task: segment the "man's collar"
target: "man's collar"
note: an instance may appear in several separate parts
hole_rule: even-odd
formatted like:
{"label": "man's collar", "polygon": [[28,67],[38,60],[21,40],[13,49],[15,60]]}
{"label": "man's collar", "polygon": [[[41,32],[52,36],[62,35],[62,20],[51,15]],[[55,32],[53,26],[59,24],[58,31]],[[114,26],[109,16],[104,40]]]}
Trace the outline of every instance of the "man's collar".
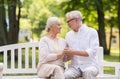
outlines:
{"label": "man's collar", "polygon": [[79,31],[82,31],[86,26],[87,25],[83,24],[79,27]]}

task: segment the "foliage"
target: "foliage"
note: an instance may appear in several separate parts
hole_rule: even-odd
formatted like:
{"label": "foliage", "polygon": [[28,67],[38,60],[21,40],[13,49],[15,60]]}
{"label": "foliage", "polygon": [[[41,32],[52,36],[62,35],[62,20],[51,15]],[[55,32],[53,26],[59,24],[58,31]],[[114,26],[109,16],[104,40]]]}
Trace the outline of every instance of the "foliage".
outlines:
{"label": "foliage", "polygon": [[65,14],[67,11],[76,10],[80,10],[81,11],[83,15],[83,19],[84,23],[85,23],[90,26],[95,28],[98,29],[97,24],[99,24],[95,21],[97,21],[97,14],[95,9],[96,7],[95,8],[95,3],[93,1],[85,0],[71,0],[69,1],[67,0],[62,3],[61,4],[61,8],[62,6]]}
{"label": "foliage", "polygon": [[102,0],[104,1],[104,5],[105,17],[105,23],[107,27],[111,27],[112,24],[112,27],[118,27],[117,22],[117,5],[116,7],[117,3],[117,0],[113,0],[115,1],[111,3],[112,0]]}
{"label": "foliage", "polygon": [[[68,31],[68,27],[67,29],[65,22],[65,17],[64,19],[62,10],[60,10],[61,8],[59,6],[61,1],[53,0],[47,1],[49,0],[44,0],[44,1],[42,0],[24,0],[23,5],[24,3],[22,10],[23,15],[22,13],[21,26],[21,28],[24,28],[24,25],[25,27],[26,25],[25,29],[26,28],[30,29],[32,32],[32,36],[33,40],[39,40],[40,37],[46,34],[46,32],[44,31],[46,23],[47,18],[51,17],[52,16],[56,16],[60,18],[61,20],[62,31],[60,35],[58,35],[64,38],[67,31]],[[29,5],[30,2],[31,5]],[[28,1],[28,3],[26,2]],[[57,4],[54,4],[55,3]],[[22,21],[23,20],[25,21]]]}
{"label": "foliage", "polygon": [[[71,0],[67,1],[69,0],[65,0],[61,3],[61,7],[62,7],[65,14],[67,11],[76,10],[80,10],[82,12],[84,20],[85,23],[94,28],[98,29],[97,15],[96,8],[97,8],[96,5],[97,4],[99,5],[100,4],[98,0]],[[105,15],[105,20],[110,20],[112,21],[110,22],[106,21],[108,22],[105,21],[106,26],[110,26],[111,22],[112,22],[114,22],[114,25],[117,26],[117,5],[116,7],[117,3],[117,0],[114,0],[114,3],[113,0],[101,0],[103,1],[103,5],[104,9],[103,7]],[[101,7],[100,5],[99,7]]]}

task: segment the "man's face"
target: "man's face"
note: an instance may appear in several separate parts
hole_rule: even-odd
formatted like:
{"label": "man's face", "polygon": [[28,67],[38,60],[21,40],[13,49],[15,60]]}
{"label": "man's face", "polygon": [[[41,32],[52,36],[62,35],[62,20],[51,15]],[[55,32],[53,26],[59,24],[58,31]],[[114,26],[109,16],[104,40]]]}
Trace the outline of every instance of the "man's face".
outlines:
{"label": "man's face", "polygon": [[75,31],[77,31],[77,27],[76,29],[78,23],[77,22],[77,18],[73,18],[69,15],[65,18],[67,19],[67,23],[69,27],[70,28]]}

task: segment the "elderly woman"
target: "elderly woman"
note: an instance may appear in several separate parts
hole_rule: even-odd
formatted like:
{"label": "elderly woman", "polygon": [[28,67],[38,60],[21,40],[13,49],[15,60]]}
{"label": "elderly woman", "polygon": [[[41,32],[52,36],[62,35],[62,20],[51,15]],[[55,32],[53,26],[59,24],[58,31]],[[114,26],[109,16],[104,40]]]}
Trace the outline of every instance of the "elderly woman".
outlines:
{"label": "elderly woman", "polygon": [[47,20],[46,27],[46,31],[48,32],[46,36],[42,37],[40,40],[39,46],[40,50],[40,62],[38,64],[38,69],[37,67],[38,72],[38,76],[41,77],[47,78],[50,79],[65,79],[64,76],[64,64],[63,60],[64,62],[63,58],[64,60],[64,55],[63,51],[64,49],[67,45],[64,39],[63,39],[59,37],[57,37],[58,33],[60,33],[61,29],[61,27],[60,20],[56,17],[51,17]]}

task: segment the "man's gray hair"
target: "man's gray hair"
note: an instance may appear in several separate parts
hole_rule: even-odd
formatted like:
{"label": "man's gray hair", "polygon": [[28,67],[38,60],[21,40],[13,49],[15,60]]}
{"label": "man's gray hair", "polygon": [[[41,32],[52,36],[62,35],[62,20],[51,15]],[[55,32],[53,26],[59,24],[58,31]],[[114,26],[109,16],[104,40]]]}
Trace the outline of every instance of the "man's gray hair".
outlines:
{"label": "man's gray hair", "polygon": [[83,19],[82,16],[81,12],[77,10],[73,10],[75,11],[71,11],[67,13],[66,14],[66,18],[69,14],[71,17],[72,18],[77,18],[81,20]]}
{"label": "man's gray hair", "polygon": [[49,32],[51,26],[55,24],[60,23],[60,19],[57,17],[51,17],[47,19],[46,26],[45,30],[48,32]]}

